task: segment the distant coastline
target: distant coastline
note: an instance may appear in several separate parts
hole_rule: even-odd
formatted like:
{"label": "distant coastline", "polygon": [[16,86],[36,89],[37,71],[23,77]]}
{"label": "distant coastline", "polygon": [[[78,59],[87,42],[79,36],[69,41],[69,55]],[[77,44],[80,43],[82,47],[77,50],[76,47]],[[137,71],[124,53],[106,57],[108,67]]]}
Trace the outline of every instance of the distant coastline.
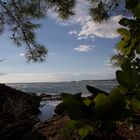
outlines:
{"label": "distant coastline", "polygon": [[[51,82],[53,81],[49,82],[38,82],[34,81],[30,82],[7,82],[5,83],[4,84],[28,84],[35,83],[33,84],[44,83],[68,83],[77,82],[75,83],[82,82],[89,82],[93,81],[91,82],[96,81],[94,82],[99,81],[116,81],[116,82],[118,81],[114,78],[112,79],[106,79],[98,80],[100,79],[92,80],[83,80],[73,81],[75,80],[71,81],[61,81]],[[3,81],[2,83],[1,81],[1,84],[3,84]]]}

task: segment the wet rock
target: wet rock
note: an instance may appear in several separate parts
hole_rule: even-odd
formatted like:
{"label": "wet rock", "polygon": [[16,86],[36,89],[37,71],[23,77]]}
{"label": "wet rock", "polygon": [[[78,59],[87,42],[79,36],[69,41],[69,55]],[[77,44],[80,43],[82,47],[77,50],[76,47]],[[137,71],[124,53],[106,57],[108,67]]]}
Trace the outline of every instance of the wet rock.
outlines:
{"label": "wet rock", "polygon": [[62,132],[64,128],[66,123],[69,119],[70,118],[66,115],[56,115],[52,117],[52,118],[45,122],[41,124],[42,123],[38,124],[37,128],[40,134],[41,133],[46,139],[51,140],[63,140]]}
{"label": "wet rock", "polygon": [[61,99],[60,95],[54,95],[42,93],[43,94],[38,95],[42,98],[42,101],[50,101],[61,100]]}
{"label": "wet rock", "polygon": [[39,122],[39,118],[38,120],[37,115],[39,112],[39,107],[41,99],[41,97],[33,96],[35,95],[25,93],[21,91],[14,89],[3,84],[0,84],[0,140],[12,140],[10,139],[19,140],[31,140],[37,138],[39,138],[36,140],[40,140],[41,138],[39,133],[34,129],[34,125],[38,122]]}
{"label": "wet rock", "polygon": [[54,111],[55,111],[55,113],[60,115],[64,113],[65,113],[64,106],[64,105],[65,104],[61,103],[57,105]]}
{"label": "wet rock", "polygon": [[[46,140],[80,140],[80,137],[77,132],[71,132],[69,136],[68,137],[66,133],[69,133],[69,130],[65,131],[66,125],[69,120],[69,118],[67,114],[65,113],[61,115],[56,115],[52,117],[52,118],[47,121],[43,123],[39,123],[37,127],[38,131],[44,136]],[[92,139],[101,140],[140,140],[140,125],[138,125],[132,130],[129,129],[129,126],[122,124],[124,125],[119,126],[117,132],[113,134],[101,135],[102,134],[98,131],[96,131],[92,134],[94,135],[90,135],[84,140],[94,140]]]}

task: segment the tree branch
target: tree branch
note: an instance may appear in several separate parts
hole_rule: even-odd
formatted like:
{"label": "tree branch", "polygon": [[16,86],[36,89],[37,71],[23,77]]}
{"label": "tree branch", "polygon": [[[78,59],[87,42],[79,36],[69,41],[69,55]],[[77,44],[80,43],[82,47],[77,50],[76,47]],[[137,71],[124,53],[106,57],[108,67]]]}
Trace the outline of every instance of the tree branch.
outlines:
{"label": "tree branch", "polygon": [[0,0],[0,5],[5,9],[7,14],[12,20],[16,22],[19,28],[20,28],[25,40],[25,44],[26,43],[31,55],[32,55],[33,59],[34,57],[34,56],[31,49],[30,43],[29,43],[27,38],[26,33],[23,28],[20,22],[24,23],[20,20],[21,19],[19,15],[18,16],[19,19],[16,18],[11,12],[5,5],[7,3],[5,3]]}

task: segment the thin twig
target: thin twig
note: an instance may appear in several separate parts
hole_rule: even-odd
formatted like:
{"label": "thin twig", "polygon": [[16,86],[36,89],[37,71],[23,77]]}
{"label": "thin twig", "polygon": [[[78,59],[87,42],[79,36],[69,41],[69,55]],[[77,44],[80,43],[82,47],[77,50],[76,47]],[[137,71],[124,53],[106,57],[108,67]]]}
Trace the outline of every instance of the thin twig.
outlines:
{"label": "thin twig", "polygon": [[[20,23],[21,21],[17,19],[5,5],[1,0],[0,1],[0,5],[6,10],[9,17],[13,19],[11,20],[14,20],[17,24],[18,26],[21,30],[24,37],[25,41],[32,56],[34,59],[34,56],[32,52],[31,47],[26,36],[26,33],[22,27],[22,25]],[[18,17],[19,19],[21,18],[19,17]],[[19,16],[19,15],[18,14],[18,16]]]}

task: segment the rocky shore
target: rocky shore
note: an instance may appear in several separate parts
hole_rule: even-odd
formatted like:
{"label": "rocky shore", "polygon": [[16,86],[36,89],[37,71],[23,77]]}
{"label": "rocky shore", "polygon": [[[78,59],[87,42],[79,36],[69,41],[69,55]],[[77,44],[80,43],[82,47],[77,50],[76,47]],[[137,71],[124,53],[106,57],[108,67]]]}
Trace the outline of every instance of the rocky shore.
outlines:
{"label": "rocky shore", "polygon": [[[40,134],[44,136],[45,140],[81,140],[79,135],[75,132],[72,132],[69,137],[68,135],[65,139],[65,135],[67,135],[67,132],[65,132],[65,127],[70,118],[69,117],[66,113],[61,113],[63,114],[58,114],[53,116],[52,118],[47,121],[43,123],[39,123],[37,126],[37,128]],[[93,139],[100,140],[140,140],[140,124],[135,125],[133,129],[129,129],[131,128],[126,124],[123,124],[118,127],[118,129],[116,135],[109,134],[109,135],[103,137],[97,132],[93,133],[95,134],[84,140],[95,140]]]}
{"label": "rocky shore", "polygon": [[[61,104],[57,105],[55,111],[56,115],[55,115],[51,118],[45,122],[43,123],[38,123],[37,128],[39,133],[44,136],[45,140],[81,140],[79,135],[76,133],[70,133],[72,134],[68,137],[64,138],[64,136],[67,132],[64,131],[64,127],[65,128],[67,123],[70,119],[66,112],[65,113],[63,103],[59,103]],[[85,139],[88,140],[96,139],[99,140],[140,140],[140,125],[139,121],[140,117],[140,112],[137,116],[138,122],[134,125],[133,129],[131,128],[130,130],[130,126],[126,125],[128,124],[123,124],[118,126],[118,129],[115,136],[111,134],[105,137],[100,136],[98,132],[95,132],[95,134],[89,138]]]}
{"label": "rocky shore", "polygon": [[0,84],[0,140],[12,140],[10,139],[17,140],[40,140],[42,137],[37,131],[34,126],[35,126],[36,123],[39,122],[37,115],[39,113],[39,109],[38,109],[40,105],[41,97],[39,97],[29,94],[22,92],[7,86],[3,84]]}
{"label": "rocky shore", "polygon": [[36,96],[38,96],[42,98],[42,101],[48,101],[61,100],[61,99],[60,95],[54,95],[42,93],[42,94]]}
{"label": "rocky shore", "polygon": [[[42,123],[38,118],[40,103],[42,100],[47,101],[60,100],[60,97],[57,95],[48,95],[42,94],[39,96],[31,94],[28,94],[18,90],[14,89],[3,84],[0,84],[0,140],[9,140],[13,139],[14,140],[64,140],[63,133],[64,135],[64,129],[66,124],[69,120],[69,117],[64,110],[63,106],[63,102],[56,107],[55,112],[56,114],[51,118],[45,122]],[[140,140],[140,124],[139,124],[134,127],[134,128],[130,130],[127,125],[125,125],[119,126],[118,132],[117,132],[119,136],[123,136],[123,139],[120,139],[120,137],[115,137],[109,136],[106,138],[98,137],[99,140],[130,140]],[[69,140],[80,140],[80,138],[76,133],[72,133],[70,137],[66,139]],[[87,140],[89,140],[93,139],[93,137],[92,137]]]}

